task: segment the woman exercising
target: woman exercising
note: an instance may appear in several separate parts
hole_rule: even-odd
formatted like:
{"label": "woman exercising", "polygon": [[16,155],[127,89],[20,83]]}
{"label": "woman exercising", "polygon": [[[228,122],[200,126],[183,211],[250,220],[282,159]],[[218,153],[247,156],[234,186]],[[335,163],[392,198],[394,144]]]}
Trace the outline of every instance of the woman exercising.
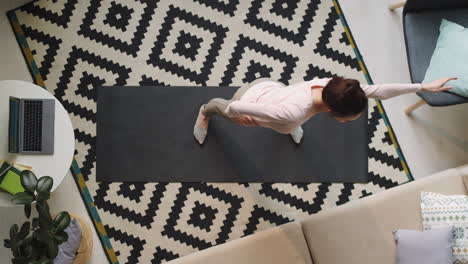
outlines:
{"label": "woman exercising", "polygon": [[238,89],[231,100],[216,98],[211,100],[200,108],[194,128],[195,139],[202,145],[206,137],[210,119],[215,115],[220,115],[240,125],[247,126],[258,126],[270,128],[282,134],[290,134],[294,142],[300,144],[303,135],[302,124],[318,113],[327,112],[339,122],[347,122],[357,119],[367,108],[368,98],[385,99],[408,93],[412,93],[420,91],[437,93],[448,90],[451,86],[444,86],[448,81],[457,79],[454,77],[444,78],[425,84],[399,84],[361,85],[356,79],[347,79],[340,77],[334,77],[301,82],[287,86],[279,82],[264,78],[258,79]]}

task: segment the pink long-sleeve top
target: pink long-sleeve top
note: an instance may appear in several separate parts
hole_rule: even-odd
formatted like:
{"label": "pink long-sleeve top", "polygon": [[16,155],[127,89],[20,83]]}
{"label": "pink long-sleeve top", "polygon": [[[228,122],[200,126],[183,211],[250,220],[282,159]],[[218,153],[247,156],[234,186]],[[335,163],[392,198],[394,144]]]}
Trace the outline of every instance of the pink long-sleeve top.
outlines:
{"label": "pink long-sleeve top", "polygon": [[[301,82],[286,86],[280,83],[272,81],[266,81],[256,84],[246,91],[244,95],[237,101],[230,103],[225,111],[227,115],[232,117],[244,115],[251,116],[260,126],[270,128],[280,133],[285,134],[291,133],[294,129],[301,125],[313,116],[318,113],[313,104],[312,90],[311,86],[319,86],[324,87],[332,79],[328,78]],[[385,99],[408,93],[413,93],[421,90],[422,84],[384,84],[380,85],[360,85],[368,98]]]}

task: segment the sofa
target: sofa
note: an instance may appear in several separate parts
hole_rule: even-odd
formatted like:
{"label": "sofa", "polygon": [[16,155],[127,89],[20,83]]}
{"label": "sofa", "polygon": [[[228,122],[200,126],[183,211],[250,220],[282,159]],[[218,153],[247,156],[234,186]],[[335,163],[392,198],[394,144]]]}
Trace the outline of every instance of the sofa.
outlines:
{"label": "sofa", "polygon": [[201,251],[189,255],[169,262],[173,264],[190,264],[194,263],[215,264],[221,263],[266,264],[286,263],[305,264],[325,264],[336,263],[359,264],[367,263],[394,264],[396,259],[396,247],[392,233],[393,229],[413,229],[422,230],[422,225],[420,213],[420,191],[436,192],[446,194],[467,194],[468,178],[468,165],[465,166],[451,169],[355,201],[350,202],[344,205],[309,216],[301,221],[292,222]]}

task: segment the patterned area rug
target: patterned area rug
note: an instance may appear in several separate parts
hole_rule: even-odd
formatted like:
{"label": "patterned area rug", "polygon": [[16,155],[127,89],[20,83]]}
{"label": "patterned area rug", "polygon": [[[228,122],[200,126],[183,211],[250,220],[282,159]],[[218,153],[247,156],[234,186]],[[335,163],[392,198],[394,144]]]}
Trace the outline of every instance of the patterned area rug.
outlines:
{"label": "patterned area rug", "polygon": [[105,248],[112,263],[160,263],[312,214],[404,183],[412,179],[400,152],[380,102],[371,100],[368,114],[369,174],[371,182],[366,184],[228,184],[196,183],[192,184],[168,183],[99,183],[95,181],[96,101],[96,87],[103,85],[240,85],[260,77],[268,77],[289,83],[335,74],[357,79],[364,83],[371,82],[337,3],[331,0],[294,1],[278,0],[225,1],[205,0],[178,1],[112,0],[40,0],[24,5],[8,14],[35,81],[56,96],[69,112],[75,129],[76,141],[76,154],[72,169],[80,190]]}

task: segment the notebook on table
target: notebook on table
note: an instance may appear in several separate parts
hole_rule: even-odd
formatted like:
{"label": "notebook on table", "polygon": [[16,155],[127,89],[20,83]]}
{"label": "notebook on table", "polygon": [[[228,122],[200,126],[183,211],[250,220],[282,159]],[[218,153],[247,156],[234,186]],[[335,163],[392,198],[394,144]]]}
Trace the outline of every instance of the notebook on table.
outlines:
{"label": "notebook on table", "polygon": [[6,161],[1,164],[0,169],[0,188],[8,192],[13,195],[19,192],[23,192],[25,191],[21,183],[20,176],[21,171],[12,164]]}

